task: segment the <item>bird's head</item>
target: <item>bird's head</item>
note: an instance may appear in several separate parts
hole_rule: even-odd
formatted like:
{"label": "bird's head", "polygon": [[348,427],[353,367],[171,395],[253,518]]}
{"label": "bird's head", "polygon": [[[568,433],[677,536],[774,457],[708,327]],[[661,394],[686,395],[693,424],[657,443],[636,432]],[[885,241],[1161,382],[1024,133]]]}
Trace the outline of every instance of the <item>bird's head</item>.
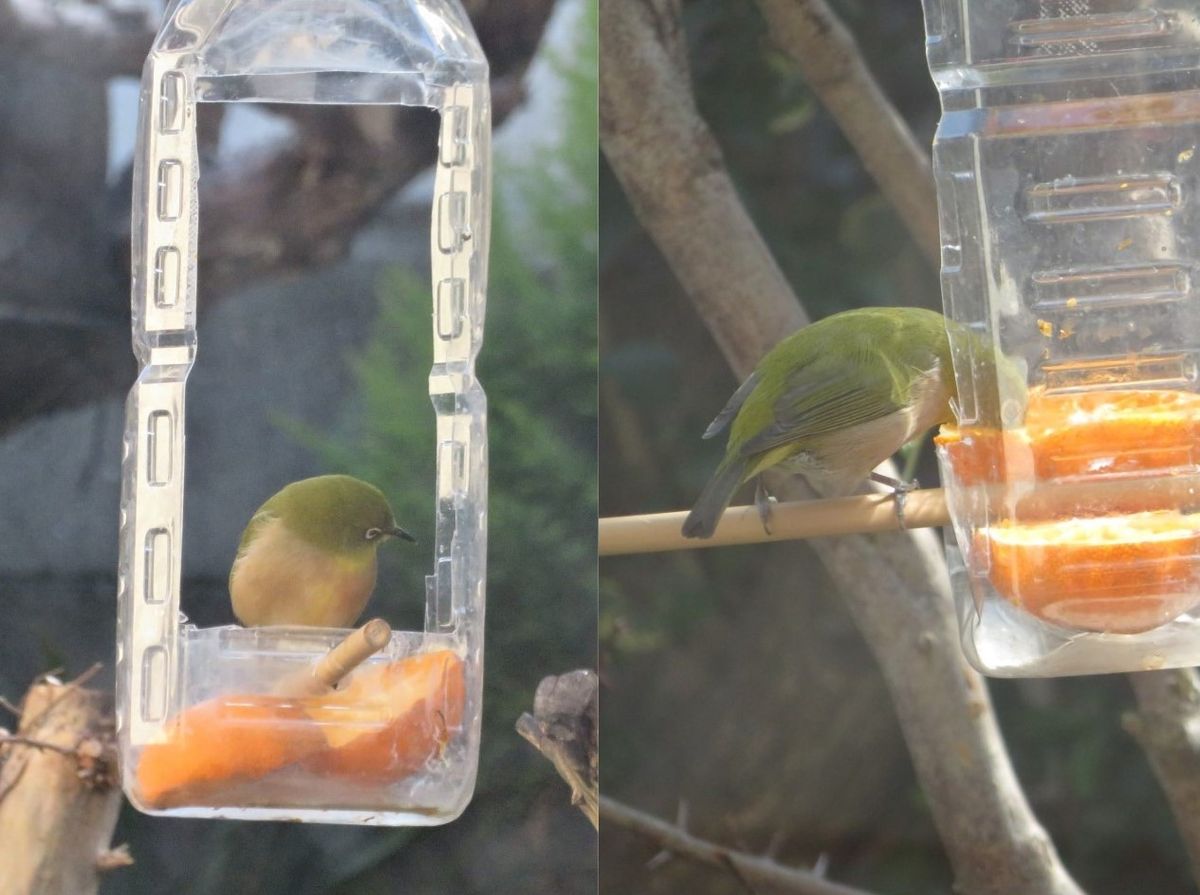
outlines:
{"label": "bird's head", "polygon": [[272,502],[276,504],[272,509],[286,527],[318,547],[336,553],[357,553],[375,550],[381,543],[394,538],[415,542],[415,538],[397,525],[387,500],[379,489],[358,479],[344,475],[327,475],[295,482],[281,491]]}

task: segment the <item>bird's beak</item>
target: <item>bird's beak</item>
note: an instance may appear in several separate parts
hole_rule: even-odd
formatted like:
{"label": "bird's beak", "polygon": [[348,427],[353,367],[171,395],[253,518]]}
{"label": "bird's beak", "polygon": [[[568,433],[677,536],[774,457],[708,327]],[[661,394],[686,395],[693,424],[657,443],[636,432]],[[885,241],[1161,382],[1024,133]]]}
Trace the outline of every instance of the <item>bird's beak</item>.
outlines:
{"label": "bird's beak", "polygon": [[410,542],[416,543],[416,538],[412,535],[403,529],[398,527],[394,527],[385,531],[388,535],[406,540]]}

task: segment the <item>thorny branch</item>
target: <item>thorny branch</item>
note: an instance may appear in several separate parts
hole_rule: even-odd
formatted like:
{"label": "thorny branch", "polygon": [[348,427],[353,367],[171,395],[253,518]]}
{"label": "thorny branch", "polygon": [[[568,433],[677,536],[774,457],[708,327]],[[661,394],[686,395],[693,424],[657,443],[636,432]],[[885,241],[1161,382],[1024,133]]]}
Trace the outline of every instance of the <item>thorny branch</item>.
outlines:
{"label": "thorny branch", "polygon": [[832,882],[815,873],[785,866],[770,858],[724,847],[695,836],[680,826],[669,823],[607,796],[601,796],[599,802],[600,817],[605,822],[628,830],[655,841],[669,852],[696,862],[720,868],[733,873],[743,884],[770,886],[770,891],[792,895],[870,895],[863,890]]}
{"label": "thorny branch", "polygon": [[[962,659],[941,546],[930,532],[909,532],[875,537],[851,536],[812,542],[878,660],[887,683],[921,784],[955,873],[957,890],[965,895],[1077,895],[1081,892],[1061,863],[1050,840],[1031,811],[1009,762],[984,682]],[[689,83],[678,76],[652,17],[638,0],[609,0],[601,7],[601,144],[636,213],[676,273],[736,375],[743,378],[777,339],[804,322],[804,315],[736,195],[710,132],[697,112]]]}

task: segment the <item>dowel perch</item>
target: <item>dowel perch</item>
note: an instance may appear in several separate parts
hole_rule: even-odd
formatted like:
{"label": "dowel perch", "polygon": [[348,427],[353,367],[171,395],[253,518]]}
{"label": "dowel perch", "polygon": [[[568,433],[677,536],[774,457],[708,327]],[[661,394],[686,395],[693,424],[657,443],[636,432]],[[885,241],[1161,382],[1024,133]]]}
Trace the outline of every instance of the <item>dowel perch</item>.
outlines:
{"label": "dowel perch", "polygon": [[[770,534],[765,533],[756,506],[729,507],[712,537],[706,539],[684,538],[680,532],[687,511],[599,519],[599,555],[603,556],[683,550],[890,531],[901,528],[892,493],[883,493],[839,498],[787,502],[771,505]],[[988,500],[1001,516],[1031,520],[1045,519],[1064,514],[1075,515],[1081,507],[1118,507],[1131,500],[1144,507],[1200,507],[1200,484],[1194,476],[1165,475],[1124,480],[1059,483],[1048,481],[1019,481],[1009,485],[988,485]],[[950,521],[943,488],[908,491],[904,504],[904,527],[910,529],[949,525]]]}
{"label": "dowel perch", "polygon": [[[687,539],[680,531],[687,511],[606,518],[599,520],[599,554],[603,556],[703,548],[894,530],[900,527],[892,494],[873,494],[842,498],[788,502],[772,505],[770,519],[771,534],[765,533],[756,506],[730,507],[723,516],[713,536],[707,539]],[[908,492],[904,506],[905,528],[934,527],[949,524],[943,489],[926,489]]]}
{"label": "dowel perch", "polygon": [[290,675],[282,680],[275,691],[281,695],[299,696],[320,694],[336,686],[338,682],[371,656],[387,645],[391,636],[391,628],[385,620],[377,617],[354,631],[334,647],[311,667]]}

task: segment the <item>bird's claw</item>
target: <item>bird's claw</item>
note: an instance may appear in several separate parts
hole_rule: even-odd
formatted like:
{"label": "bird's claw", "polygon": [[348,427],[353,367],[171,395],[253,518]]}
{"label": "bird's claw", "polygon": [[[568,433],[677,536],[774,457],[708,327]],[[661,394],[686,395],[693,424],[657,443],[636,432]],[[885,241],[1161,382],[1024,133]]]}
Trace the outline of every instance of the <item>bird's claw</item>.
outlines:
{"label": "bird's claw", "polygon": [[904,508],[907,494],[920,488],[919,480],[915,479],[905,482],[877,473],[871,473],[871,479],[892,488],[896,516],[901,529],[907,529]]}
{"label": "bird's claw", "polygon": [[755,503],[761,523],[766,534],[771,536],[772,532],[770,527],[771,503],[775,500],[768,492],[760,476],[756,483],[755,494]]}

